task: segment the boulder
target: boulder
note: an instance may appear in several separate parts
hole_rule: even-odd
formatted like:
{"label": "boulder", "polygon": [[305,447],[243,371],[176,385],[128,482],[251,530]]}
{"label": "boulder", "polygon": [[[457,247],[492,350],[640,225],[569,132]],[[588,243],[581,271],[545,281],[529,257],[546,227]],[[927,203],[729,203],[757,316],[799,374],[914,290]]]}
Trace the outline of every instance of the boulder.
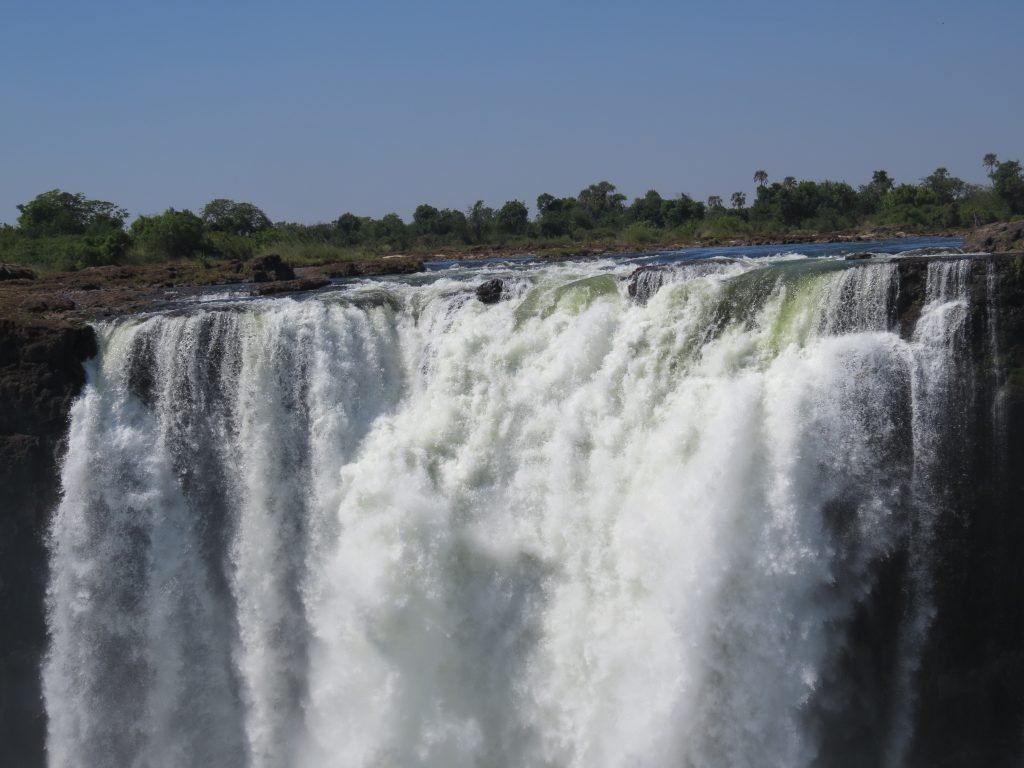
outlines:
{"label": "boulder", "polygon": [[251,265],[253,271],[252,282],[268,282],[276,280],[294,280],[296,276],[293,268],[288,264],[277,254],[269,254],[252,260]]}
{"label": "boulder", "polygon": [[314,290],[329,285],[331,281],[329,279],[321,277],[311,277],[297,280],[281,281],[271,285],[262,286],[253,291],[253,295],[265,296],[283,293],[297,292]]}
{"label": "boulder", "polygon": [[967,252],[980,252],[995,253],[1024,250],[1024,219],[1011,222],[1002,222],[976,228],[966,235],[964,239],[963,250]]}
{"label": "boulder", "polygon": [[481,284],[475,289],[475,293],[478,300],[485,304],[493,304],[498,302],[501,298],[503,290],[503,280],[495,278]]}
{"label": "boulder", "polygon": [[0,264],[0,281],[20,279],[25,279],[32,280],[36,278],[36,273],[32,270],[21,266],[6,264]]}

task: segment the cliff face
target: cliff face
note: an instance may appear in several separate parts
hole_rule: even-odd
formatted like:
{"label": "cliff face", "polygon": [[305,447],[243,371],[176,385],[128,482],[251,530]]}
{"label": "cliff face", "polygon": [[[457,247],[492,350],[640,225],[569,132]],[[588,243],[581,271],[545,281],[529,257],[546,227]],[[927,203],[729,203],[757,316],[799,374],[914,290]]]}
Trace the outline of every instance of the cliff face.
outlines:
{"label": "cliff face", "polygon": [[0,518],[0,720],[0,765],[17,766],[42,765],[45,734],[45,717],[39,679],[39,663],[46,644],[44,603],[47,575],[47,559],[44,539],[48,518],[57,501],[59,456],[67,428],[69,407],[85,382],[83,362],[96,353],[96,340],[91,328],[58,324],[28,326],[9,321],[0,321],[0,491],[3,495]]}
{"label": "cliff face", "polygon": [[911,754],[915,765],[948,766],[971,765],[1019,765],[1024,745],[1024,533],[1024,253],[985,257],[985,269],[977,264],[972,272],[972,295],[969,333],[975,391],[962,424],[952,425],[961,446],[945,457],[951,504],[937,532],[941,566],[936,585],[936,612],[917,688],[917,730]]}

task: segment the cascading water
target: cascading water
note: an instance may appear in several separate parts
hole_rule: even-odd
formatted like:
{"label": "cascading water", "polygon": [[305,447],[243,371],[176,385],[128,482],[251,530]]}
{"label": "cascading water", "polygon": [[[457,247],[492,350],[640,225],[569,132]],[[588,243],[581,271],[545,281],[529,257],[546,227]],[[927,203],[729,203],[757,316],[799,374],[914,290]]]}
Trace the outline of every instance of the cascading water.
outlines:
{"label": "cascading water", "polygon": [[897,266],[787,257],[662,272],[627,297],[627,266],[606,262],[561,265],[519,274],[510,299],[488,307],[450,278],[419,286],[382,282],[305,300],[268,300],[122,321],[100,327],[101,349],[73,415],[60,504],[51,531],[50,650],[43,674],[53,766],[829,766],[833,726],[848,697],[840,657],[857,607],[876,586],[879,565],[909,549],[911,598],[901,636],[886,760],[900,766],[913,725],[912,681],[930,618],[932,520],[945,500],[935,490],[950,403],[967,391],[953,360],[963,339],[969,260],[935,262],[928,270],[928,296],[912,339],[896,334]]}

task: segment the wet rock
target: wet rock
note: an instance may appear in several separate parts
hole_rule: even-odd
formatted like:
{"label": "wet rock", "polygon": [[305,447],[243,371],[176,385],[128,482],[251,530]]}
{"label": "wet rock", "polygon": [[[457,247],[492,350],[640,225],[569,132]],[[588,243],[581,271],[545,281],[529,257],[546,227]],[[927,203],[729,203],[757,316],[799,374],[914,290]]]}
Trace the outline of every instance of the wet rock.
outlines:
{"label": "wet rock", "polygon": [[296,276],[294,269],[277,254],[269,254],[253,260],[251,264],[253,271],[253,282],[288,281],[294,280]]}
{"label": "wet rock", "polygon": [[29,766],[45,764],[44,747],[46,723],[38,670],[46,647],[45,602],[47,567],[45,540],[49,516],[56,504],[59,491],[58,469],[71,404],[85,382],[83,361],[97,352],[94,330],[86,327],[31,325],[0,320],[0,483],[4,496],[0,509],[0,611],[3,629],[0,633],[0,765]]}
{"label": "wet rock", "polygon": [[476,288],[475,293],[478,300],[485,304],[493,304],[498,302],[501,298],[503,290],[503,280],[495,278],[484,282]]}
{"label": "wet rock", "polygon": [[5,264],[0,264],[0,281],[22,279],[33,280],[36,278],[36,274],[33,270],[15,265]]}
{"label": "wet rock", "polygon": [[963,249],[968,252],[978,252],[997,253],[1024,250],[1024,220],[998,223],[976,228],[966,235],[964,239]]}
{"label": "wet rock", "polygon": [[661,287],[665,282],[665,275],[666,267],[659,265],[649,265],[638,268],[630,275],[627,290],[629,296],[640,304],[645,304]]}
{"label": "wet rock", "polygon": [[416,258],[405,257],[393,259],[361,262],[356,261],[331,264],[320,268],[331,278],[365,277],[398,274],[410,274],[423,271],[423,260]]}
{"label": "wet rock", "polygon": [[58,297],[51,297],[44,299],[32,300],[25,303],[24,306],[27,311],[33,313],[58,312],[62,312],[74,310],[76,306],[74,302],[69,299]]}
{"label": "wet rock", "polygon": [[904,258],[918,256],[954,256],[963,254],[963,250],[953,247],[931,247],[929,248],[923,248],[911,249],[906,251],[902,251],[897,255]]}
{"label": "wet rock", "polygon": [[253,295],[265,296],[283,293],[298,292],[315,290],[330,284],[331,281],[326,278],[321,277],[317,278],[308,278],[276,282],[269,285],[262,286],[253,291]]}

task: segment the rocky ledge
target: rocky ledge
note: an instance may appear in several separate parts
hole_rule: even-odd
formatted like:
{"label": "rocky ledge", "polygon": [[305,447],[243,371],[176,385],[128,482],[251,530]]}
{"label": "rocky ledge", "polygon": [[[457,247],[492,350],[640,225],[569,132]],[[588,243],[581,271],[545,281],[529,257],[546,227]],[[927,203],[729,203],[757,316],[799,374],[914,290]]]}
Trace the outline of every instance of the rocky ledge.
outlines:
{"label": "rocky ledge", "polygon": [[0,319],[0,484],[4,497],[0,526],[0,735],[0,765],[33,765],[45,736],[45,721],[38,672],[41,652],[46,642],[44,607],[47,574],[44,535],[50,515],[58,500],[58,467],[67,429],[69,407],[85,381],[84,362],[96,353],[96,341],[91,327],[48,324],[27,325]]}

